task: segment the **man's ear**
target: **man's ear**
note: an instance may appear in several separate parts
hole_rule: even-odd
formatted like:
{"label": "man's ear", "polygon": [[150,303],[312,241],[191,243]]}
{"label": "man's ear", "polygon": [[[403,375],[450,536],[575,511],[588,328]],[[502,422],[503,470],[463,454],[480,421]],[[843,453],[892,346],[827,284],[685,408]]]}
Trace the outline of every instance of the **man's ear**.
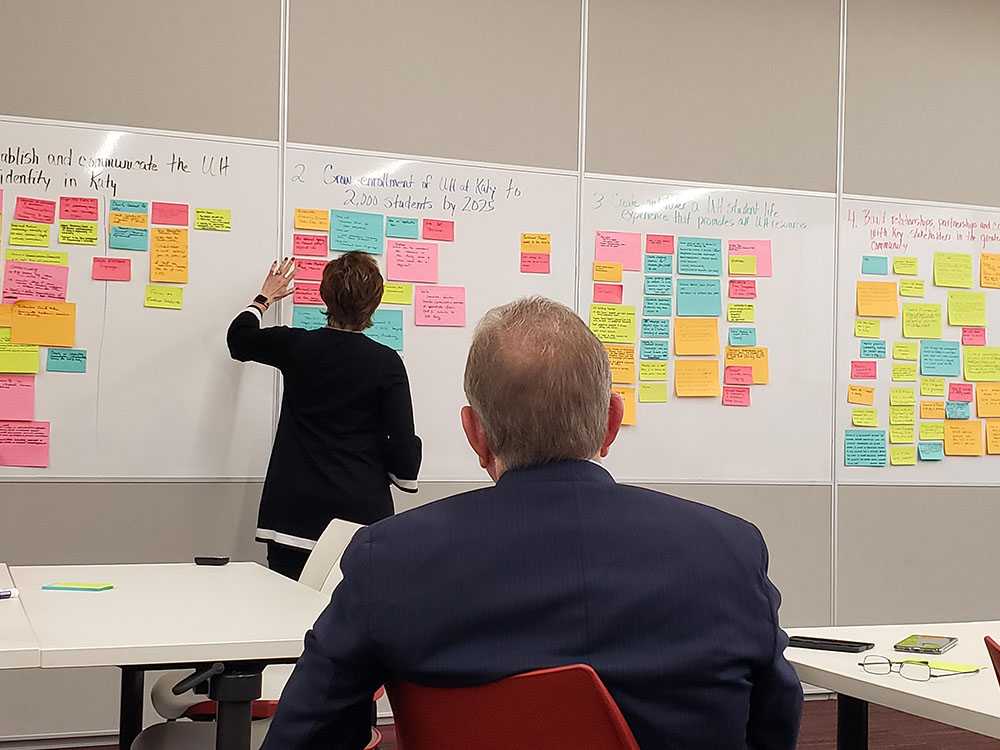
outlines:
{"label": "man's ear", "polygon": [[624,403],[620,394],[612,390],[610,397],[607,430],[601,448],[600,455],[602,458],[607,456],[611,445],[616,438],[619,432],[624,414]]}
{"label": "man's ear", "polygon": [[481,467],[487,470],[492,465],[495,459],[490,448],[482,423],[471,406],[464,406],[461,411],[461,419],[463,428],[469,444],[479,458]]}

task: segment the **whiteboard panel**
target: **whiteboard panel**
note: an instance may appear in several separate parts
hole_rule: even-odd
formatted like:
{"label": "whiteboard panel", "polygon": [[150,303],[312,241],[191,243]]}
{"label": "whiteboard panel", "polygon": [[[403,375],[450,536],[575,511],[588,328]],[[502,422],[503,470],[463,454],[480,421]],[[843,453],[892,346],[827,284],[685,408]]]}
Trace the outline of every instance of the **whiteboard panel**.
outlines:
{"label": "whiteboard panel", "polygon": [[[278,246],[278,145],[179,135],[162,135],[119,129],[17,121],[0,119],[0,183],[3,192],[2,243],[6,250],[18,195],[58,201],[61,196],[94,197],[99,199],[98,246],[58,244],[58,213],[49,249],[69,253],[68,301],[77,303],[76,348],[88,350],[86,374],[46,372],[46,347],[41,349],[41,367],[35,386],[35,420],[51,421],[50,468],[42,469],[0,467],[1,478],[120,477],[262,477],[268,454],[273,417],[274,377],[266,368],[248,367],[230,360],[224,336],[231,318],[257,293],[262,275]],[[108,249],[108,224],[111,199],[189,203],[189,281],[183,285],[183,310],[144,308],[145,287],[149,281],[149,252]],[[132,258],[130,282],[92,281],[93,256]],[[231,209],[231,232],[194,230],[194,208]],[[102,167],[92,159],[127,160]]]}
{"label": "whiteboard panel", "polygon": [[[673,263],[674,286],[667,403],[637,403],[637,425],[623,427],[606,463],[619,479],[654,481],[831,481],[832,348],[835,200],[833,196],[707,186],[689,183],[592,176],[585,178],[581,239],[580,314],[586,319],[593,296],[592,265],[597,231],[642,233],[643,244],[648,233],[722,239],[722,316],[719,320],[720,343],[724,350],[729,324],[725,321],[728,302],[753,302],[758,346],[769,348],[770,384],[751,386],[751,407],[722,406],[720,398],[677,398],[674,388],[674,329],[677,319],[677,281],[682,278],[707,278],[678,274],[676,250]],[[774,276],[757,279],[757,299],[729,300],[727,293],[728,270],[725,260],[728,240],[771,240]],[[624,304],[637,306],[637,325],[642,316],[643,272],[624,272]]]}
{"label": "whiteboard panel", "polygon": [[[416,430],[425,443],[421,480],[481,480],[485,476],[462,433],[459,411],[466,404],[462,381],[466,357],[474,325],[488,309],[523,295],[541,294],[573,306],[575,281],[577,177],[570,173],[375,154],[298,144],[287,149],[283,238],[285,255],[292,256],[295,208],[355,211],[386,216],[454,221],[454,242],[438,241],[439,286],[464,286],[466,290],[466,325],[462,327],[415,327],[413,305],[384,305],[403,312],[403,355],[411,385]],[[551,235],[551,273],[545,274],[520,273],[520,233],[547,233]],[[291,305],[285,305],[282,320],[291,325]],[[383,274],[386,270],[386,255],[377,255]]]}

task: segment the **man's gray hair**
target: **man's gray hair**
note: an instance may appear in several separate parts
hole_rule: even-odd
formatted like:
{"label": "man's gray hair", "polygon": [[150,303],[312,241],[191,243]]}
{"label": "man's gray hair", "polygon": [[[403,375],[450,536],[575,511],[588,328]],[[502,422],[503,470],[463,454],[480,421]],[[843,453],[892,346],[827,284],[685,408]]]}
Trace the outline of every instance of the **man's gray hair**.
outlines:
{"label": "man's gray hair", "polygon": [[489,311],[477,325],[468,356],[464,379],[466,397],[482,423],[490,448],[506,470],[561,460],[594,458],[600,450],[607,430],[611,380],[608,352],[584,323],[570,308],[546,298],[537,296],[517,300]]}

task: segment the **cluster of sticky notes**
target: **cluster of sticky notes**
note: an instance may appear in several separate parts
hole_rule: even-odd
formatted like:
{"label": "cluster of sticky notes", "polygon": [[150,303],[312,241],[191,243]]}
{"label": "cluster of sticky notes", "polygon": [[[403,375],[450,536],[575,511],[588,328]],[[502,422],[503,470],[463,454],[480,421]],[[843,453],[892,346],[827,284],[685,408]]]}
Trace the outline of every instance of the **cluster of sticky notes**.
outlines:
{"label": "cluster of sticky notes", "polygon": [[520,248],[520,272],[525,273],[548,274],[551,270],[551,233],[521,233]]}

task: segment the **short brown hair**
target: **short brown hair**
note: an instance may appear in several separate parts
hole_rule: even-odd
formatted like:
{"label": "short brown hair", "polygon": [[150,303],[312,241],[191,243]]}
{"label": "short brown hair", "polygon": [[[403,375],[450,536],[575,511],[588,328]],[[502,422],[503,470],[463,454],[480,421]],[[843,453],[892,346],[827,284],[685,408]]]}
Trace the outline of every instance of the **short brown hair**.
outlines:
{"label": "short brown hair", "polygon": [[383,293],[383,279],[375,259],[367,253],[352,251],[332,260],[325,266],[320,287],[320,295],[327,308],[326,313],[329,325],[352,330],[364,330],[372,325],[372,316],[381,301]]}
{"label": "short brown hair", "polygon": [[593,459],[601,449],[608,425],[611,379],[608,352],[586,325],[570,308],[544,297],[523,298],[490,310],[477,325],[468,356],[464,379],[465,393],[484,428],[490,448],[507,470],[561,460]]}

